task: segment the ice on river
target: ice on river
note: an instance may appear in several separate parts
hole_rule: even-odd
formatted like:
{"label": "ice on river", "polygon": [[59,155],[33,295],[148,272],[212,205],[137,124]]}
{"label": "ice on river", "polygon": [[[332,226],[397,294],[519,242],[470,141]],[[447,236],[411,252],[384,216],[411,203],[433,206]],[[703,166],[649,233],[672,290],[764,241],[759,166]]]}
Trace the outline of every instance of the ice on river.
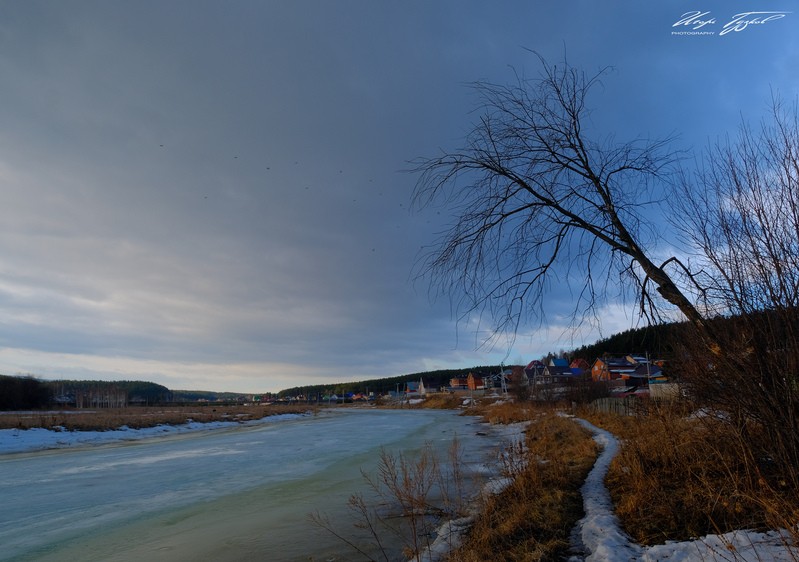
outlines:
{"label": "ice on river", "polygon": [[[308,514],[320,510],[337,522],[347,522],[346,499],[365,485],[361,472],[375,469],[381,449],[410,452],[429,444],[445,453],[456,434],[462,445],[466,463],[476,472],[484,471],[491,452],[504,439],[474,419],[449,411],[423,410],[399,411],[341,409],[312,416],[268,419],[268,423],[230,426],[223,424],[135,431],[71,433],[36,430],[0,433],[0,451],[17,453],[0,455],[0,497],[4,498],[0,518],[0,560],[246,560],[345,560],[350,553],[341,543],[308,521]],[[166,436],[153,440],[152,432]]]}

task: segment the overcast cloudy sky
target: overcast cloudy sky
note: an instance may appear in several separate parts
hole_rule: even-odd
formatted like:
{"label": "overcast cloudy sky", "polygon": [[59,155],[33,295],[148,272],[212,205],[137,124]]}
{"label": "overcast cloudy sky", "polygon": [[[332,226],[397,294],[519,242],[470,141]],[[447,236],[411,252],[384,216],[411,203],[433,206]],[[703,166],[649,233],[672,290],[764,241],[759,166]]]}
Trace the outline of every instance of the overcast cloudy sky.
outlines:
{"label": "overcast cloudy sky", "polygon": [[[772,88],[791,101],[799,95],[799,13],[797,0],[527,1],[520,2],[412,1],[42,1],[0,2],[0,374],[32,373],[45,378],[145,379],[176,389],[274,391],[296,385],[397,375],[421,370],[524,361],[584,342],[565,338],[557,314],[548,318],[549,329],[524,329],[512,349],[475,350],[479,337],[467,324],[458,327],[446,300],[430,301],[426,285],[411,282],[416,255],[451,219],[443,209],[409,212],[414,175],[404,172],[412,159],[457,146],[474,119],[475,97],[468,84],[476,80],[511,82],[514,70],[531,77],[540,70],[532,49],[555,63],[564,57],[591,72],[608,65],[615,67],[594,99],[596,123],[619,138],[679,134],[681,147],[698,147],[763,114]],[[737,13],[755,10],[791,11],[781,19],[722,35],[723,26]],[[694,27],[672,27],[686,11],[711,12],[713,35],[673,35]],[[602,331],[606,334],[629,327],[635,320],[615,307]],[[593,342],[596,332],[579,336]]]}

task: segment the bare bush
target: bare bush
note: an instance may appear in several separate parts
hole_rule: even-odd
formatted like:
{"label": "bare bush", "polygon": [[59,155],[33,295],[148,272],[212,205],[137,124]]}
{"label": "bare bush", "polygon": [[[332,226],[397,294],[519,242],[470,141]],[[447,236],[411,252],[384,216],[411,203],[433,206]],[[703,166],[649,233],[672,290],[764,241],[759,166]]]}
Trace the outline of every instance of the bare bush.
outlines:
{"label": "bare bush", "polygon": [[463,464],[459,442],[455,439],[449,449],[447,462],[442,465],[431,444],[427,444],[419,453],[410,457],[402,453],[394,454],[382,449],[376,475],[362,473],[370,493],[356,493],[349,498],[348,506],[355,519],[354,525],[356,529],[367,532],[373,543],[370,548],[360,545],[346,531],[335,525],[323,514],[315,513],[310,516],[312,522],[327,531],[370,560],[375,558],[367,552],[376,550],[380,558],[387,561],[391,556],[390,544],[400,543],[407,559],[417,560],[422,552],[431,546],[436,537],[437,530],[444,521],[465,516],[468,501],[472,499],[464,484]]}
{"label": "bare bush", "polygon": [[683,343],[684,357],[692,358],[682,366],[694,396],[703,404],[722,411],[736,427],[754,459],[769,459],[795,490],[799,491],[799,140],[799,119],[796,106],[787,109],[774,99],[771,115],[756,129],[742,124],[736,139],[723,141],[710,148],[698,172],[684,176],[680,186],[680,227],[692,245],[694,265],[702,289],[702,306],[720,318],[709,325],[721,353],[711,353],[687,340]]}

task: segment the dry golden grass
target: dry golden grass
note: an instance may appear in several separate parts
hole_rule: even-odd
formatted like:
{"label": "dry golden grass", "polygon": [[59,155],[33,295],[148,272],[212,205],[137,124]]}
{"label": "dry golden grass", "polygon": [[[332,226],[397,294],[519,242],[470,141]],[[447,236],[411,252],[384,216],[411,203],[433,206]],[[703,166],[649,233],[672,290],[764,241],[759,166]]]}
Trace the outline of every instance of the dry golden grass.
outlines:
{"label": "dry golden grass", "polygon": [[272,415],[287,413],[301,413],[309,411],[313,407],[303,406],[265,405],[239,406],[223,406],[222,405],[195,405],[160,407],[134,407],[110,409],[49,411],[18,413],[9,413],[0,415],[0,429],[20,429],[41,428],[65,430],[93,430],[100,431],[116,429],[125,426],[136,429],[161,425],[175,425],[190,422],[235,421],[245,421],[258,419]]}
{"label": "dry golden grass", "polygon": [[677,410],[652,408],[646,416],[619,416],[585,413],[584,417],[596,425],[614,433],[622,443],[621,451],[612,464],[606,481],[615,505],[615,510],[626,531],[640,544],[654,544],[740,529],[792,528],[798,520],[797,500],[769,476],[766,459],[751,459],[729,424],[716,419],[690,417]]}
{"label": "dry golden grass", "polygon": [[[460,393],[440,392],[427,394],[423,399],[414,399],[410,401],[406,401],[380,400],[377,404],[378,407],[389,409],[462,409],[466,414],[479,415],[482,410],[476,410],[471,407],[464,406],[464,401],[470,398],[468,395]],[[480,400],[484,405],[491,403],[482,399]]]}
{"label": "dry golden grass", "polygon": [[510,486],[500,494],[486,498],[484,507],[462,546],[449,556],[451,561],[474,562],[489,560],[506,561],[520,561],[561,560],[569,546],[569,533],[583,513],[580,489],[596,458],[597,450],[590,434],[572,420],[559,416],[552,410],[536,409],[528,405],[503,405],[486,408],[485,416],[515,421],[530,420],[526,436],[526,449],[513,452],[517,459],[508,461],[508,467],[515,478]]}
{"label": "dry golden grass", "polygon": [[467,409],[467,413],[471,413],[480,415],[487,421],[492,424],[509,424],[528,421],[543,413],[548,411],[541,408],[536,408],[530,403],[517,403],[506,401],[498,401],[498,402],[482,404],[474,408]]}
{"label": "dry golden grass", "polygon": [[442,409],[456,409],[460,407],[463,401],[463,397],[447,393],[439,393],[428,395],[424,401],[410,407],[419,408]]}

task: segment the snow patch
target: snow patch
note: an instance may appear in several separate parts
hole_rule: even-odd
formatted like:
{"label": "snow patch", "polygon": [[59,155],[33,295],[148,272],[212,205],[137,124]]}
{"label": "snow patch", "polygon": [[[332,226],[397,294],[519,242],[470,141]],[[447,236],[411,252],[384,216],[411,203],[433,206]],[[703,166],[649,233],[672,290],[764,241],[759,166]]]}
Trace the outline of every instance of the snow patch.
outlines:
{"label": "snow patch", "polygon": [[33,428],[25,430],[15,429],[0,430],[0,454],[22,453],[53,449],[58,449],[107,444],[116,442],[133,441],[149,438],[211,430],[277,422],[302,417],[304,414],[279,414],[243,423],[234,421],[224,422],[210,422],[206,423],[194,422],[178,425],[161,425],[148,428],[132,429],[127,426],[122,426],[115,430],[103,431],[68,431],[64,428],[52,429]]}

